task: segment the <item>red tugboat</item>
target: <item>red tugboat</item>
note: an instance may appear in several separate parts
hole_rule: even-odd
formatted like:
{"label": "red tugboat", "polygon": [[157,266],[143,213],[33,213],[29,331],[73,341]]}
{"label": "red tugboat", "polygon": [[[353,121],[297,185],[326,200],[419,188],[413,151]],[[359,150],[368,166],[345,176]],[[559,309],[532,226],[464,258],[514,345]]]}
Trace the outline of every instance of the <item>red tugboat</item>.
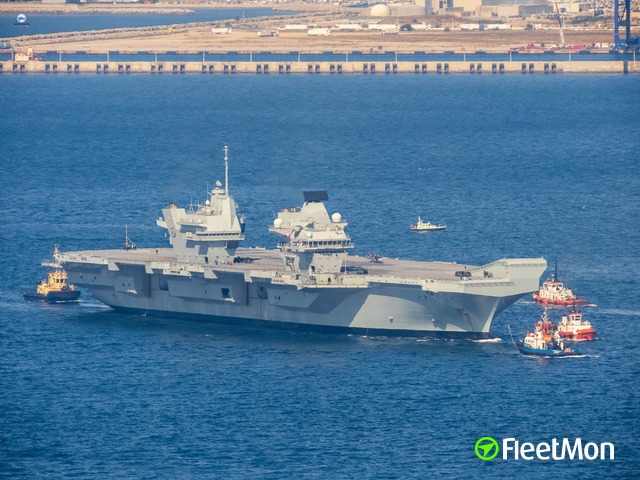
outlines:
{"label": "red tugboat", "polygon": [[571,306],[582,305],[588,303],[588,300],[579,298],[569,289],[565,287],[563,283],[558,280],[558,276],[557,263],[555,265],[555,272],[551,279],[545,281],[538,291],[533,292],[532,297],[538,304],[556,306]]}
{"label": "red tugboat", "polygon": [[553,338],[555,337],[556,329],[555,325],[548,315],[548,311],[546,307],[544,312],[541,316],[539,320],[535,325],[535,332],[541,333],[544,340],[548,342],[552,342]]}
{"label": "red tugboat", "polygon": [[590,341],[595,340],[596,333],[590,322],[582,319],[582,313],[578,311],[574,307],[567,315],[563,315],[562,319],[557,328],[557,333],[563,338],[573,341]]}

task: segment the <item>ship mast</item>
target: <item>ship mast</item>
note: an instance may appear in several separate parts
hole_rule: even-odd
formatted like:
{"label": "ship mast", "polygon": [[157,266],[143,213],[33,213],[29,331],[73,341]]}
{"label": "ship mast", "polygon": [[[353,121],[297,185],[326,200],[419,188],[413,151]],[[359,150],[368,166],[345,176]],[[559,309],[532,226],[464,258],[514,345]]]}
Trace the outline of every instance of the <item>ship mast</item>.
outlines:
{"label": "ship mast", "polygon": [[130,239],[128,236],[128,225],[125,225],[125,242],[124,249],[127,250],[136,250],[137,248],[136,244],[130,241]]}
{"label": "ship mast", "polygon": [[228,178],[228,147],[226,144],[224,147],[225,175],[225,194],[227,197],[229,193]]}

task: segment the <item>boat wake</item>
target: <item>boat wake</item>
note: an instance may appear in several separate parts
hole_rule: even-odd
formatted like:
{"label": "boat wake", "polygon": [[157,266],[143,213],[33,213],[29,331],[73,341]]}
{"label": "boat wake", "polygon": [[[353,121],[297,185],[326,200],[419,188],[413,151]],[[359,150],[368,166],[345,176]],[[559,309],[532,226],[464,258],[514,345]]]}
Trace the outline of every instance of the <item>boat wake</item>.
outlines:
{"label": "boat wake", "polygon": [[623,316],[640,317],[640,311],[636,310],[630,310],[610,308],[608,309],[604,308],[606,309],[601,309],[600,308],[599,313],[608,314],[612,315]]}
{"label": "boat wake", "polygon": [[578,354],[576,355],[557,356],[551,357],[546,357],[549,358],[560,358],[564,359],[573,358],[599,358],[599,355],[582,354]]}
{"label": "boat wake", "polygon": [[99,302],[95,302],[87,301],[80,300],[80,301],[74,303],[80,307],[85,308],[89,308],[93,310],[112,310],[111,307]]}
{"label": "boat wake", "polygon": [[551,355],[523,355],[523,358],[534,359],[538,359],[542,358],[547,359],[559,359],[582,358],[600,358],[600,355],[586,354],[577,354],[575,355],[559,355],[555,356]]}
{"label": "boat wake", "polygon": [[502,339],[497,337],[496,338],[482,339],[471,340],[472,342],[477,343],[501,343],[502,341]]}

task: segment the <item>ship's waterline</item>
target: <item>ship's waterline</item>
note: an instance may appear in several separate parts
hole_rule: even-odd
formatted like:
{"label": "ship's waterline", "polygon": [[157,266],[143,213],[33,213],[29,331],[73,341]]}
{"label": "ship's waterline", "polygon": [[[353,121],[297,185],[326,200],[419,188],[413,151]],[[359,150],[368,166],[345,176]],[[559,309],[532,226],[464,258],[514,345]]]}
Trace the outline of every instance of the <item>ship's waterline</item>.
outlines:
{"label": "ship's waterline", "polygon": [[[61,254],[61,259],[74,283],[90,290],[95,298],[117,310],[143,314],[187,316],[225,323],[272,325],[279,328],[306,328],[311,330],[392,335],[430,335],[488,337],[493,318],[523,295],[532,290],[546,266],[544,259],[506,260],[472,270],[488,271],[499,266],[517,272],[520,278],[490,278],[486,280],[455,280],[455,264],[424,264],[438,268],[437,275],[427,279],[378,275],[377,271],[390,266],[370,264],[368,275],[335,275],[333,283],[305,285],[270,268],[278,260],[276,251],[261,250],[262,258],[250,264],[237,264],[216,268],[184,265],[177,269],[176,264],[150,261],[156,250],[150,249],[135,251],[92,251]],[[392,268],[401,276],[404,263],[408,271],[422,262],[393,260]],[[237,249],[240,255],[256,256],[256,249]],[[363,264],[368,260],[353,256],[352,263]]]}

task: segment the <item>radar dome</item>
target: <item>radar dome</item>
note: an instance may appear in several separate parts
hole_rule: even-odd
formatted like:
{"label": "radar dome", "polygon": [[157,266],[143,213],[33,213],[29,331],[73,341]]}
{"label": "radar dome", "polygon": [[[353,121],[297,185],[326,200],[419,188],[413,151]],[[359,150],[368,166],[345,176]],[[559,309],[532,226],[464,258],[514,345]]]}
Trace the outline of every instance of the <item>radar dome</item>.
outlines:
{"label": "radar dome", "polygon": [[373,6],[370,11],[370,16],[375,17],[387,17],[391,16],[391,12],[389,7],[387,5],[383,4],[378,4],[374,6]]}
{"label": "radar dome", "polygon": [[332,214],[331,218],[333,223],[340,223],[342,222],[342,218],[341,214],[336,212],[337,213]]}
{"label": "radar dome", "polygon": [[284,221],[280,218],[276,218],[273,223],[274,227],[276,228],[280,228],[282,226],[283,222]]}

